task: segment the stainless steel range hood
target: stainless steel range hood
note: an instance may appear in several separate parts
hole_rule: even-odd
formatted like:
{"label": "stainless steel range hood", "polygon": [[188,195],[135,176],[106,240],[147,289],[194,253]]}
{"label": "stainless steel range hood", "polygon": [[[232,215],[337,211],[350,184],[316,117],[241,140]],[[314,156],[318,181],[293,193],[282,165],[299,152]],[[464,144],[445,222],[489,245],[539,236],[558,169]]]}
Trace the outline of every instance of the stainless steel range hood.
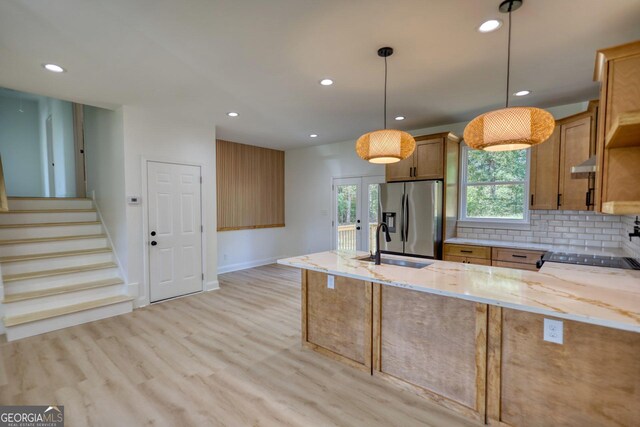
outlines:
{"label": "stainless steel range hood", "polygon": [[588,159],[580,164],[571,168],[571,175],[572,179],[580,179],[589,178],[591,174],[595,174],[596,170],[596,156],[594,155]]}

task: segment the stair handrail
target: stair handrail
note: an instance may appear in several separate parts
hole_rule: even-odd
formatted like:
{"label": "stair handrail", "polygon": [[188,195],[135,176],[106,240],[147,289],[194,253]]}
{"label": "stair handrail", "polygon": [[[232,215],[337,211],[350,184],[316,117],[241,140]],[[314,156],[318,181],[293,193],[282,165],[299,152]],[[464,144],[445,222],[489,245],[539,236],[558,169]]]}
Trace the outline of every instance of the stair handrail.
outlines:
{"label": "stair handrail", "polygon": [[8,200],[6,190],[4,175],[3,173],[2,160],[1,155],[0,158],[0,211],[5,211],[3,212],[9,211]]}

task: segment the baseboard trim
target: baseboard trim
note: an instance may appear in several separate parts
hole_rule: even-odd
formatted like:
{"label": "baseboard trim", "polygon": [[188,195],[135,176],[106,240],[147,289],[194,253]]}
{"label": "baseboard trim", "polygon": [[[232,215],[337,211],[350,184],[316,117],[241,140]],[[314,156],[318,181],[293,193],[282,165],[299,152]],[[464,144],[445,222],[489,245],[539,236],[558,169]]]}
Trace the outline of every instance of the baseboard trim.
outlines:
{"label": "baseboard trim", "polygon": [[256,267],[275,263],[279,259],[287,257],[285,256],[278,256],[265,259],[239,263],[223,266],[218,266],[218,274],[222,274],[230,272],[242,270]]}
{"label": "baseboard trim", "polygon": [[205,283],[205,287],[204,291],[206,292],[210,291],[219,290],[220,288],[218,279],[214,281],[210,281]]}

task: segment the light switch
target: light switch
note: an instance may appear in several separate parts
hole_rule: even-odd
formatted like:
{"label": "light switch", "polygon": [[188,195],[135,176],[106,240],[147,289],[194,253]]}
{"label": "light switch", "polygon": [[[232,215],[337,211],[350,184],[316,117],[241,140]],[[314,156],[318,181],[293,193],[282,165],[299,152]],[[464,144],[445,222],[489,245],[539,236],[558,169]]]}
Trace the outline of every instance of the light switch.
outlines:
{"label": "light switch", "polygon": [[327,285],[328,289],[334,289],[335,287],[335,276],[331,275],[327,275]]}
{"label": "light switch", "polygon": [[544,318],[544,340],[550,342],[559,344],[563,344],[563,321]]}

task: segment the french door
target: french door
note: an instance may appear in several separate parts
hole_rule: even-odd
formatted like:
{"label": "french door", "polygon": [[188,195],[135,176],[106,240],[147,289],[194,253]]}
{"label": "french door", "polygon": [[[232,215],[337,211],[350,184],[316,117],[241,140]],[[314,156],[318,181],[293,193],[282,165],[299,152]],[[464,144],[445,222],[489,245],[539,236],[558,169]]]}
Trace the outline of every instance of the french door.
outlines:
{"label": "french door", "polygon": [[333,178],[333,237],[332,241],[334,249],[350,251],[366,251],[375,252],[375,229],[378,224],[378,198],[379,184],[384,182],[384,176],[369,177]]}
{"label": "french door", "polygon": [[199,166],[177,164],[149,161],[147,170],[148,174],[148,195],[149,267],[150,301],[152,302],[200,291],[203,289],[201,200],[201,171]]}

